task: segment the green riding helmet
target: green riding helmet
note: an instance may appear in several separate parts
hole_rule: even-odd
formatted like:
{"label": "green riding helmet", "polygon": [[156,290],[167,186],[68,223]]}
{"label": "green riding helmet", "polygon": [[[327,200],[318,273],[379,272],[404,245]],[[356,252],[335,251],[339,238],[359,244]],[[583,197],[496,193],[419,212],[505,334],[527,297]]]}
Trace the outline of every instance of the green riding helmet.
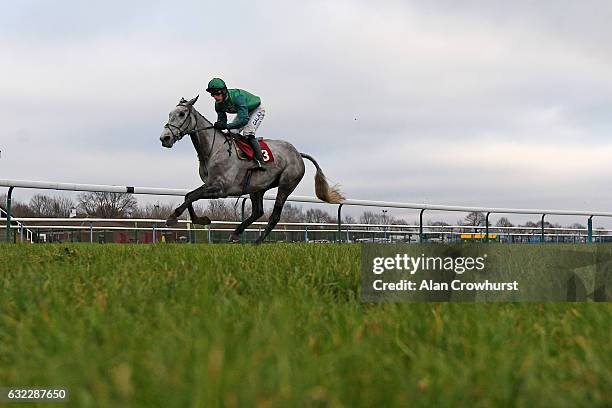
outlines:
{"label": "green riding helmet", "polygon": [[213,79],[209,81],[206,91],[210,93],[215,92],[213,91],[223,90],[227,89],[225,82],[222,79],[218,78],[213,78]]}

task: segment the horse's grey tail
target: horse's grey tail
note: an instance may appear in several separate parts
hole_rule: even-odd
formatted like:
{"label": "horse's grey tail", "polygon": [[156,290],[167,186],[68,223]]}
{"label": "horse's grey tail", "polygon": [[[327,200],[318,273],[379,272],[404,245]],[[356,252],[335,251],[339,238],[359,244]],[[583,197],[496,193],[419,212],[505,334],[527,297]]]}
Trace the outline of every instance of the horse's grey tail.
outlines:
{"label": "horse's grey tail", "polygon": [[341,192],[338,185],[334,185],[333,187],[330,187],[324,174],[319,165],[313,157],[309,155],[304,153],[299,153],[302,157],[307,159],[313,163],[316,167],[315,182],[315,192],[317,197],[323,201],[328,203],[337,204],[342,202],[345,198]]}

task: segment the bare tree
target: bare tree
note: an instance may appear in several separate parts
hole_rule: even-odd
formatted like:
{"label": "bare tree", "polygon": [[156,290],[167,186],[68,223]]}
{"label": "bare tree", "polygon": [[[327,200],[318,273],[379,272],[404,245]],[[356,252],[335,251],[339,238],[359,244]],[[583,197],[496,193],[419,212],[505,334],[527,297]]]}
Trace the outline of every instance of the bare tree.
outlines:
{"label": "bare tree", "polygon": [[[549,228],[554,227],[554,225],[547,221],[544,221],[544,224],[543,224],[545,228]],[[542,222],[541,220],[536,223],[536,226],[540,227],[542,226]]]}
{"label": "bare tree", "polygon": [[320,209],[312,209],[312,208],[307,210],[305,216],[306,222],[319,223],[329,223],[334,221],[333,217],[327,212]]}
{"label": "bare tree", "polygon": [[[27,204],[19,201],[12,199],[11,206],[11,213],[12,217],[28,217],[32,216],[30,209]],[[7,194],[0,194],[0,207],[6,211],[7,198]],[[3,212],[1,216],[4,219],[6,216]]]}
{"label": "bare tree", "polygon": [[365,211],[361,214],[360,219],[360,223],[365,224],[381,224],[382,222],[382,214],[377,213],[370,211]]}
{"label": "bare tree", "polygon": [[497,221],[496,226],[499,227],[514,227],[514,226],[507,217],[502,217]]}
{"label": "bare tree", "polygon": [[129,212],[134,212],[137,208],[137,200],[129,193],[90,192],[85,193],[81,193],[78,198],[79,202],[79,208],[89,216],[105,218],[123,218],[127,216]]}
{"label": "bare tree", "polygon": [[60,196],[49,196],[41,194],[37,194],[30,199],[29,206],[30,213],[35,217],[60,217],[62,218],[69,217],[71,209],[76,207],[76,206],[73,200],[69,198]]}
{"label": "bare tree", "polygon": [[305,222],[306,217],[301,207],[293,205],[286,203],[281,214],[281,222]]}
{"label": "bare tree", "polygon": [[211,220],[226,221],[239,221],[239,216],[235,208],[224,200],[220,199],[214,199],[212,200],[208,200],[208,206],[206,214]]}
{"label": "bare tree", "polygon": [[50,208],[50,202],[49,198],[45,195],[41,194],[36,194],[30,199],[29,206],[33,214],[38,217],[47,216],[48,209]]}
{"label": "bare tree", "polygon": [[[149,203],[142,207],[138,207],[132,210],[131,217],[135,218],[158,219],[165,219],[177,206],[172,203],[162,203],[158,201],[155,203]],[[181,218],[185,218],[186,216],[184,213]]]}
{"label": "bare tree", "polygon": [[11,212],[13,217],[33,217],[33,215],[29,207],[26,203],[18,202],[12,204],[12,207]]}
{"label": "bare tree", "polygon": [[391,221],[390,223],[394,225],[408,225],[408,221],[402,218],[399,218],[391,217]]}
{"label": "bare tree", "polygon": [[[408,223],[407,221],[401,218],[397,218],[390,216],[385,213],[379,213],[371,211],[364,211],[360,217],[360,223],[367,224],[395,225],[407,225]],[[385,227],[375,227],[381,229],[387,228]]]}
{"label": "bare tree", "polygon": [[486,219],[483,213],[482,212],[474,211],[475,212],[470,212],[465,218],[463,221],[463,225],[470,226],[480,226],[485,225]]}
{"label": "bare tree", "polygon": [[349,215],[346,215],[343,222],[347,224],[352,224],[356,223],[356,219],[353,217]]}

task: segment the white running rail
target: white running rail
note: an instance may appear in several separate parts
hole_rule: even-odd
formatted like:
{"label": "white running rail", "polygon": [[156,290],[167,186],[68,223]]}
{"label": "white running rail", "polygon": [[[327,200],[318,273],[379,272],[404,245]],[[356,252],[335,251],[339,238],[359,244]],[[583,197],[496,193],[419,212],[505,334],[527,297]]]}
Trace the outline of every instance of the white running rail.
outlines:
{"label": "white running rail", "polygon": [[[583,216],[588,218],[588,242],[592,242],[592,217],[612,217],[612,212],[575,210],[555,209],[537,209],[492,207],[458,206],[417,203],[407,203],[351,199],[347,199],[338,205],[337,229],[339,234],[342,228],[341,221],[341,210],[343,206],[362,206],[367,207],[411,209],[420,210],[420,234],[423,234],[423,211],[486,212],[485,234],[489,234],[489,215],[493,213],[498,214],[534,214],[541,215],[541,235],[543,239],[545,235],[544,216],[549,215]],[[113,185],[81,184],[23,180],[0,179],[0,186],[9,187],[9,201],[13,188],[62,190],[69,191],[107,192],[155,195],[184,196],[191,190]],[[295,196],[289,196],[288,201],[293,202],[316,203],[325,203],[315,197]],[[275,196],[267,193],[263,199],[274,200]],[[10,231],[10,223],[7,223],[7,239]],[[243,203],[248,197],[243,197]],[[10,213],[7,218],[11,218]]]}

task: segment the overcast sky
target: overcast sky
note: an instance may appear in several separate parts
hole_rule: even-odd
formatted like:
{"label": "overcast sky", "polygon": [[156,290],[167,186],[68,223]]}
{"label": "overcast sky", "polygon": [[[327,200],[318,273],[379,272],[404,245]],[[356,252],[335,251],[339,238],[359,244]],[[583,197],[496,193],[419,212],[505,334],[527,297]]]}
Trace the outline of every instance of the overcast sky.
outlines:
{"label": "overcast sky", "polygon": [[[384,1],[302,1],[164,2],[148,1],[23,1],[4,3],[0,17],[0,150],[0,178],[181,188],[195,188],[200,184],[195,153],[188,138],[167,150],[160,145],[159,136],[168,115],[180,98],[201,95],[196,108],[208,118],[214,119],[213,100],[203,91],[211,76],[223,77],[229,85],[260,95],[268,113],[257,135],[288,140],[300,150],[314,156],[332,181],[341,183],[348,198],[460,205],[612,211],[612,124],[612,2],[608,0],[574,1]],[[307,174],[295,194],[312,196],[314,168],[307,162]],[[16,199],[26,200],[37,191],[17,191]]]}

